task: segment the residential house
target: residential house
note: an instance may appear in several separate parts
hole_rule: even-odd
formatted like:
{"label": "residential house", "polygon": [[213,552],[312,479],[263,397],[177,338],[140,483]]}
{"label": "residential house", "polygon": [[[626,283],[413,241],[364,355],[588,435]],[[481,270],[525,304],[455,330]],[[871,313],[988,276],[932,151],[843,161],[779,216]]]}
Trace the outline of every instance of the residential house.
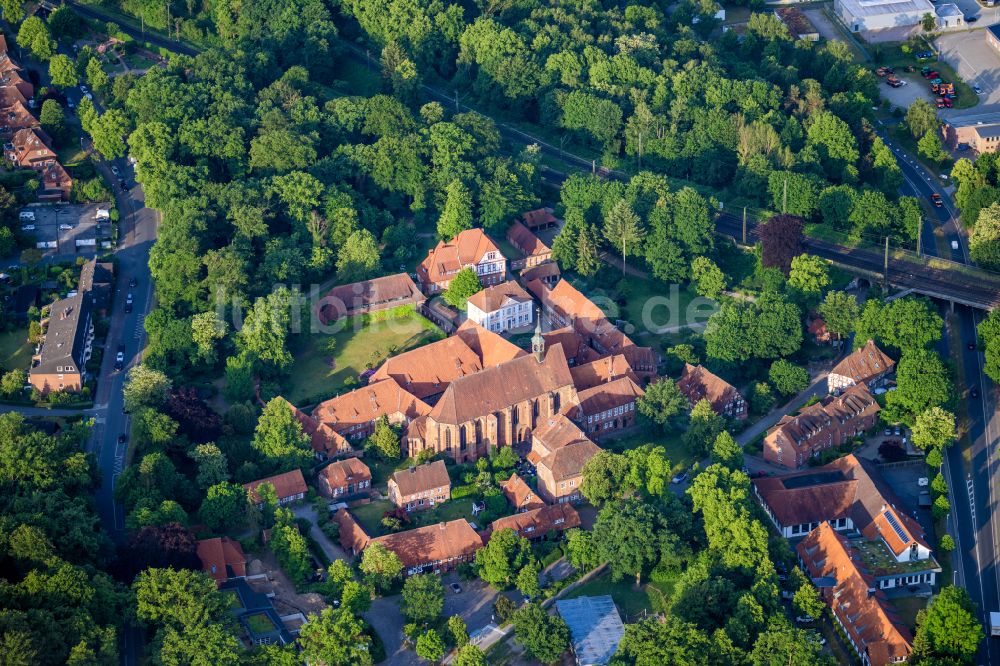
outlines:
{"label": "residential house", "polygon": [[856,548],[869,561],[866,571],[876,581],[878,589],[889,589],[920,584],[933,585],[940,568],[932,555],[928,540],[920,524],[903,509],[902,504],[881,477],[874,464],[849,454],[825,466],[778,476],[753,479],[754,491],[765,511],[779,531],[786,538],[798,540],[827,522],[831,528],[850,537],[859,533],[867,543]]}
{"label": "residential house", "polygon": [[557,450],[570,445],[590,441],[580,428],[563,413],[557,413],[539,422],[532,434],[531,448],[527,456],[528,461],[536,465],[544,458]]}
{"label": "residential house", "polygon": [[43,394],[53,391],[80,391],[87,379],[86,365],[92,355],[94,335],[94,324],[88,302],[82,290],[74,295],[57,301],[51,305],[48,318],[42,320],[43,338],[33,358],[29,373],[29,383]]}
{"label": "residential house", "polygon": [[388,482],[388,495],[393,504],[409,512],[428,509],[449,499],[451,492],[451,481],[444,461],[438,460],[430,463],[396,471]]}
{"label": "residential house", "polygon": [[39,131],[31,128],[25,128],[15,132],[10,142],[4,145],[4,159],[15,167],[30,169],[41,171],[44,167],[57,162],[57,155],[47,144],[43,139]]}
{"label": "residential house", "polygon": [[34,85],[17,71],[0,67],[0,88],[5,88],[9,87],[17,90],[20,96],[16,101],[22,104],[26,104],[34,95]]}
{"label": "residential house", "polygon": [[484,286],[498,284],[506,280],[506,259],[494,242],[479,228],[463,230],[453,240],[440,242],[417,267],[417,278],[424,293],[433,294],[446,290],[451,281],[458,272],[465,268],[473,268]]}
{"label": "residential house", "polygon": [[563,278],[551,289],[540,281],[529,282],[526,286],[542,303],[546,328],[555,329],[571,326],[600,357],[617,354],[623,354],[635,373],[645,381],[656,376],[659,357],[651,348],[638,346],[626,335],[607,319],[601,309]]}
{"label": "residential house", "polygon": [[525,212],[522,216],[522,220],[524,224],[528,229],[533,231],[550,228],[557,225],[558,221],[552,208],[547,207]]}
{"label": "residential house", "polygon": [[37,118],[34,117],[28,107],[16,100],[14,103],[0,110],[0,134],[12,138],[19,130],[26,129],[33,129],[41,132],[41,126]]}
{"label": "residential house", "polygon": [[258,493],[258,488],[263,484],[269,484],[274,488],[278,505],[283,505],[304,499],[307,492],[307,486],[301,470],[296,469],[291,471],[257,480],[243,485],[254,503],[260,505],[262,501]]}
{"label": "residential house", "polygon": [[521,281],[526,284],[536,280],[540,281],[549,288],[553,288],[559,282],[561,273],[558,264],[554,261],[550,261],[522,270],[520,274]]}
{"label": "residential house", "polygon": [[816,344],[828,344],[834,339],[834,335],[829,331],[825,321],[821,317],[814,315],[809,321],[807,328],[808,334],[812,336]]}
{"label": "residential house", "polygon": [[517,535],[532,540],[542,539],[551,531],[562,531],[580,526],[580,516],[574,507],[569,504],[556,504],[541,507],[495,520],[489,527],[487,538],[503,529],[512,529]]}
{"label": "residential house", "polygon": [[713,411],[717,414],[729,418],[743,420],[747,418],[747,402],[736,388],[701,365],[697,366],[686,363],[682,375],[677,382],[677,387],[687,398],[689,403],[692,407],[700,401],[706,399],[711,403]]}
{"label": "residential house", "polygon": [[17,87],[10,85],[0,85],[0,109],[13,104],[16,102],[26,105],[28,104],[28,100]]}
{"label": "residential house", "polygon": [[370,543],[371,539],[362,527],[348,510],[341,508],[334,514],[333,519],[339,526],[338,538],[341,546],[355,556],[360,555],[363,550]]}
{"label": "residential house", "polygon": [[768,432],[764,439],[763,456],[770,463],[793,469],[804,466],[813,457],[830,448],[837,447],[860,435],[875,426],[880,407],[864,383],[849,388],[839,396],[828,396],[818,403],[802,408],[796,416],[786,415]]}
{"label": "residential house", "polygon": [[501,284],[485,288],[468,299],[467,304],[468,319],[488,330],[498,333],[502,333],[518,328],[523,328],[534,323],[534,309],[532,297],[517,282],[508,281]]}
{"label": "residential house", "polygon": [[403,564],[406,575],[411,575],[428,572],[439,573],[453,569],[462,563],[473,561],[476,552],[483,547],[482,539],[466,520],[459,519],[387,535],[371,539],[369,543],[380,543],[399,557]]}
{"label": "residential house", "polygon": [[322,297],[317,307],[317,315],[324,325],[344,317],[349,317],[361,314],[391,309],[402,306],[420,306],[427,300],[407,273],[397,274],[334,287]]}
{"label": "residential house", "polygon": [[512,261],[511,266],[512,271],[535,267],[552,261],[552,250],[520,221],[514,221],[507,230],[507,239],[516,249],[522,253],[522,258]]}
{"label": "residential house", "polygon": [[870,575],[864,571],[863,557],[846,537],[839,534],[828,523],[823,522],[801,541],[796,548],[799,559],[811,579],[817,583],[821,597],[828,605],[834,617],[863,664],[867,666],[884,666],[906,662],[912,653],[913,638],[888,601],[884,591],[876,588]]}
{"label": "residential house", "polygon": [[41,187],[36,196],[41,201],[69,201],[72,189],[73,182],[72,178],[59,162],[53,162],[40,170],[41,182]]}
{"label": "residential house", "polygon": [[532,488],[515,472],[511,476],[501,487],[503,494],[516,512],[530,511],[545,506],[545,502],[541,500]]}
{"label": "residential house", "polygon": [[558,599],[555,604],[557,612],[569,628],[575,662],[578,666],[595,666],[608,664],[617,651],[620,642],[625,632],[625,628],[611,595],[600,596],[583,596],[570,599]]}
{"label": "residential house", "polygon": [[239,542],[227,536],[199,540],[197,544],[197,555],[201,562],[203,571],[212,577],[218,587],[232,578],[246,578],[246,558]]}
{"label": "residential house", "polygon": [[317,460],[323,461],[341,455],[351,453],[353,450],[347,440],[327,424],[323,423],[307,414],[279,395],[277,398],[286,404],[299,422],[303,432],[310,437],[310,442]]}
{"label": "residential house", "polygon": [[578,392],[579,404],[573,412],[573,418],[592,439],[630,429],[635,425],[635,414],[636,402],[645,392],[630,376],[623,376],[610,382],[592,387]]}
{"label": "residential house", "polygon": [[499,335],[482,327],[474,322],[467,320],[455,330],[455,335],[463,340],[479,357],[483,367],[494,367],[520,357],[527,356],[527,352]]}
{"label": "residential house", "polygon": [[321,494],[329,498],[342,501],[366,494],[371,490],[372,473],[366,464],[356,457],[350,457],[332,463],[321,469],[318,475],[318,487]]}
{"label": "residential house", "polygon": [[312,412],[312,417],[321,423],[328,425],[339,434],[349,440],[361,440],[371,435],[379,418],[386,415],[390,423],[395,425],[406,424],[418,417],[430,413],[431,407],[403,388],[392,377],[368,385],[320,403]]}
{"label": "residential house", "polygon": [[406,432],[407,455],[414,456],[424,450],[445,454],[460,462],[474,461],[492,449],[528,441],[538,421],[558,413],[564,408],[577,403],[577,396],[564,354],[558,345],[546,350],[541,335],[535,334],[532,356],[523,356],[454,380],[428,415],[413,421]]}
{"label": "residential house", "polygon": [[579,502],[583,499],[580,490],[583,480],[583,469],[587,462],[602,450],[590,440],[585,439],[557,449],[539,460],[536,466],[539,494],[546,502],[557,503]]}
{"label": "residential house", "polygon": [[97,262],[95,258],[82,265],[78,289],[84,293],[92,311],[102,315],[106,315],[111,305],[114,283],[114,264],[110,262]]}
{"label": "residential house", "polygon": [[893,371],[895,362],[877,347],[873,341],[869,339],[864,346],[842,359],[830,372],[827,379],[829,393],[835,393],[853,386],[864,383],[871,389],[881,386],[889,374]]}
{"label": "residential house", "polygon": [[637,385],[641,379],[634,373],[625,356],[621,354],[617,354],[571,367],[570,372],[577,390],[581,391],[614,381],[623,377],[630,377]]}
{"label": "residential house", "polygon": [[478,372],[483,369],[480,357],[460,336],[451,336],[388,358],[369,379],[373,383],[388,379],[392,379],[402,388],[420,400],[433,404],[452,382],[457,378]]}

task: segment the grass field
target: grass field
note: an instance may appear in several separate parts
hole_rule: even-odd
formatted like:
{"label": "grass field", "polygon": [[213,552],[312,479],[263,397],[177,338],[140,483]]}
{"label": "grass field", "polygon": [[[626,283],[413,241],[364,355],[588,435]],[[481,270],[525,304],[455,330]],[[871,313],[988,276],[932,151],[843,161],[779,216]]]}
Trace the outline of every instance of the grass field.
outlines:
{"label": "grass field", "polygon": [[[461,519],[473,520],[472,509],[473,497],[464,497],[460,499],[449,500],[436,506],[435,508],[411,514],[411,524],[406,525],[404,529],[409,529]],[[381,521],[385,512],[394,510],[395,506],[388,500],[381,500],[351,508],[350,512],[371,537],[380,536],[388,532],[381,526]]]}
{"label": "grass field", "polygon": [[583,596],[611,595],[625,622],[633,622],[640,618],[643,612],[652,613],[664,609],[668,598],[673,589],[673,583],[662,583],[644,582],[640,588],[636,589],[634,577],[627,577],[617,582],[612,580],[610,572],[605,572],[574,590],[565,598],[575,598]]}
{"label": "grass field", "polygon": [[652,444],[665,447],[668,458],[672,464],[672,472],[676,473],[682,470],[690,468],[697,459],[686,450],[681,441],[681,433],[673,433],[664,435],[654,431],[650,432],[632,435],[621,439],[602,441],[600,444],[602,448],[614,451],[619,453],[627,450],[637,448],[646,444]]}
{"label": "grass field", "polygon": [[0,333],[0,368],[7,370],[18,368],[27,369],[29,365],[33,351],[33,346],[26,341],[27,329],[16,329],[12,331]]}
{"label": "grass field", "polygon": [[335,344],[332,355],[324,347],[330,335],[323,333],[314,334],[296,356],[291,369],[290,384],[286,396],[294,405],[310,405],[345,389],[348,378],[355,378],[369,367],[376,367],[392,354],[397,354],[438,339],[442,334],[433,323],[414,313],[404,318],[362,325],[357,318],[349,320],[342,330],[334,334]]}

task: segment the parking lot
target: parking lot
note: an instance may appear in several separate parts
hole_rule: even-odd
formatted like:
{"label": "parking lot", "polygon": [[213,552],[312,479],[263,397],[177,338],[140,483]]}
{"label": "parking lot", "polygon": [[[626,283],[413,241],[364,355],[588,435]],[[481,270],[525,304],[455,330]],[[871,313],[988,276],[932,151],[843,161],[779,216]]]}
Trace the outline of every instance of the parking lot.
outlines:
{"label": "parking lot", "polygon": [[[977,85],[981,87],[980,103],[976,108],[989,104],[1000,104],[1000,54],[987,43],[985,30],[977,29],[970,31],[962,31],[943,35],[937,39],[936,44],[940,52],[940,56],[954,68],[959,76],[971,86]],[[946,118],[963,112],[955,110],[942,110],[941,115]]]}
{"label": "parking lot", "polygon": [[[111,207],[107,202],[97,204],[62,204],[29,206],[22,210],[21,229],[24,234],[34,238],[37,247],[43,251],[43,256],[52,257],[92,256],[102,249],[111,249],[112,224],[108,218],[98,221],[98,211],[108,211]],[[29,211],[35,219],[24,219],[23,215]]]}

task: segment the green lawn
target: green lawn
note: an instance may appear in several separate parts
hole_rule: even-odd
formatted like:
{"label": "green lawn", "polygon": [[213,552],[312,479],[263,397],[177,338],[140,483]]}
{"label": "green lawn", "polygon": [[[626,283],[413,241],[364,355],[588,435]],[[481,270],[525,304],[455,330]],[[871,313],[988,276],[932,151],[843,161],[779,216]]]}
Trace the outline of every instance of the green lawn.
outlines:
{"label": "green lawn", "polygon": [[323,347],[330,336],[324,333],[313,334],[300,352],[296,354],[290,373],[290,385],[285,395],[289,401],[301,407],[316,403],[338,392],[351,387],[347,385],[349,379],[356,378],[369,367],[376,367],[392,354],[397,354],[438,339],[442,335],[439,329],[426,319],[414,313],[405,318],[362,325],[358,317],[347,320],[341,330],[333,335],[336,341],[332,358]]}
{"label": "green lawn", "polygon": [[26,341],[27,329],[16,329],[12,331],[0,333],[0,368],[7,370],[21,368],[27,370],[34,349],[32,344]]}
{"label": "green lawn", "polygon": [[267,634],[276,629],[273,621],[265,613],[256,613],[248,616],[245,619],[248,627],[255,633],[259,635]]}
{"label": "green lawn", "polygon": [[654,613],[664,609],[668,598],[673,588],[673,583],[653,583],[645,580],[640,588],[636,589],[634,577],[627,577],[617,582],[613,581],[609,570],[577,588],[567,595],[566,599],[587,596],[611,595],[624,622],[633,622],[640,618],[643,611]]}
{"label": "green lawn", "polygon": [[[478,498],[470,496],[451,500],[438,504],[435,508],[417,512],[411,514],[411,523],[404,526],[404,530],[461,519],[475,520],[472,515],[472,503]],[[395,506],[388,500],[381,500],[349,509],[352,514],[370,536],[375,537],[387,533],[380,523],[385,512],[394,510]],[[480,527],[484,526],[481,520],[477,522]]]}
{"label": "green lawn", "polygon": [[380,522],[385,512],[393,510],[395,506],[388,500],[380,500],[363,505],[358,506],[350,509],[350,512],[370,536],[382,535],[383,531]]}
{"label": "green lawn", "polygon": [[690,468],[696,461],[696,457],[686,450],[681,441],[681,433],[673,433],[665,435],[652,431],[632,435],[619,439],[613,439],[603,440],[599,443],[602,448],[614,451],[619,453],[627,450],[637,448],[646,444],[652,444],[664,447],[673,466],[672,471],[676,473],[682,470]]}

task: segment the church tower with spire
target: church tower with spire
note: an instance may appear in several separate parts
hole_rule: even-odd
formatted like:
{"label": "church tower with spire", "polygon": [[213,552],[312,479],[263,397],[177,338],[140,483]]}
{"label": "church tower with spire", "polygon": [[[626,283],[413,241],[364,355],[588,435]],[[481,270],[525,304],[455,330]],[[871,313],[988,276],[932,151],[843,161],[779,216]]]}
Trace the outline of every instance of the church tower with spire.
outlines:
{"label": "church tower with spire", "polygon": [[541,328],[541,323],[540,312],[536,310],[536,325],[534,334],[531,340],[532,352],[539,363],[543,361],[545,350],[545,341],[542,335]]}

